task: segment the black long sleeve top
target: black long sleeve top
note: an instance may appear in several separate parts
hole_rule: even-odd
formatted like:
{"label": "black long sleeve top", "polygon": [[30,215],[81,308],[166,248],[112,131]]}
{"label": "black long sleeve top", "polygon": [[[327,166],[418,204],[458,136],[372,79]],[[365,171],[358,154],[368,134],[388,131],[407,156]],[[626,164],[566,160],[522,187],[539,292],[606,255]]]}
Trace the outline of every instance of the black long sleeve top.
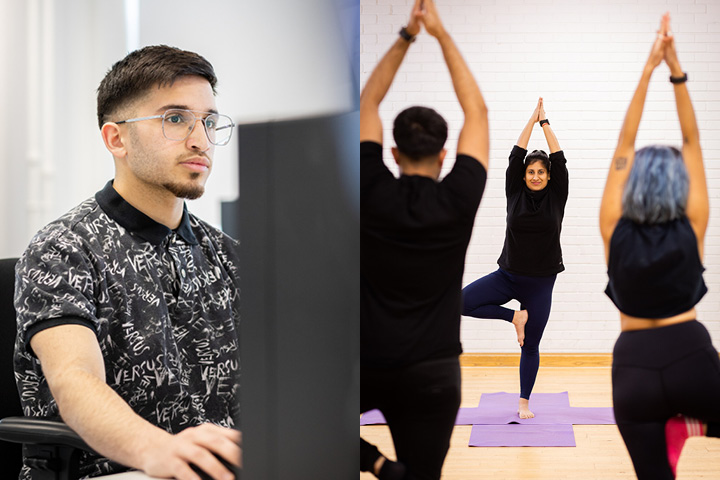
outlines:
{"label": "black long sleeve top", "polygon": [[507,220],[505,243],[497,264],[510,273],[529,276],[547,276],[559,273],[564,270],[560,237],[565,206],[567,202],[569,182],[566,161],[563,150],[550,154],[550,178],[547,185],[543,190],[535,192],[529,189],[524,180],[525,170],[524,159],[528,151],[516,145],[512,149],[509,159],[509,165],[506,171]]}

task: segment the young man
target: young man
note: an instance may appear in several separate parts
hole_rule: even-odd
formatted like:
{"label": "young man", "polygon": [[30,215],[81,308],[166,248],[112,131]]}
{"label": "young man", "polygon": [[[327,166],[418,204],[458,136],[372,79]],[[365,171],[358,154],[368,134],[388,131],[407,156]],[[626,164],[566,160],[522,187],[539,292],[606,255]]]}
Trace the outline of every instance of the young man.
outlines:
{"label": "young man", "polygon": [[[460,401],[459,334],[462,279],[465,255],[477,209],[485,186],[489,152],[487,110],[480,90],[450,36],[444,29],[432,0],[417,0],[407,26],[401,30],[400,37],[379,63],[363,89],[360,102],[361,176],[361,413],[376,408],[381,410],[392,433],[398,462],[387,461],[374,446],[361,439],[361,470],[370,471],[382,479],[439,479]],[[397,116],[393,132],[397,146],[391,150],[402,174],[397,180],[385,166],[382,159],[383,130],[378,110],[410,45],[422,26],[439,41],[465,120],[458,140],[456,164],[441,183],[438,179],[446,152],[443,148],[447,135],[447,124],[433,109],[412,106]]]}
{"label": "young man", "polygon": [[114,65],[98,88],[98,118],[104,143],[114,159],[116,175],[101,191],[40,231],[32,240],[16,267],[16,307],[19,333],[16,345],[15,370],[25,415],[64,419],[100,456],[86,454],[81,461],[81,475],[97,476],[135,468],[154,476],[196,480],[191,463],[217,480],[234,478],[218,457],[238,466],[240,457],[239,432],[232,429],[239,406],[238,266],[235,241],[192,215],[185,209],[184,198],[199,198],[211,170],[215,146],[228,142],[234,125],[228,117],[217,114],[215,99],[216,76],[209,62],[197,54],[165,46],[154,46],[135,51]]}

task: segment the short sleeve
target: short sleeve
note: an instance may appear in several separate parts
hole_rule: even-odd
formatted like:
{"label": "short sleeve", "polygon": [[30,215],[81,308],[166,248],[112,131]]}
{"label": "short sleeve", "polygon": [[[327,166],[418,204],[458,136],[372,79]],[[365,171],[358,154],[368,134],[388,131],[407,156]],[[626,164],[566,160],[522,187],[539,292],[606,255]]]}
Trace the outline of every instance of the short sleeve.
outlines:
{"label": "short sleeve", "polygon": [[391,182],[395,180],[395,177],[385,165],[382,158],[383,152],[382,145],[375,142],[366,141],[360,143],[360,177],[361,195],[381,185],[385,182]]}
{"label": "short sleeve", "polygon": [[94,276],[90,260],[79,239],[64,227],[52,226],[40,232],[32,241],[30,245],[17,264],[14,300],[19,334],[26,345],[30,342],[29,336],[41,330],[46,326],[54,326],[66,323],[93,326],[97,333],[97,323],[94,296]]}
{"label": "short sleeve", "polygon": [[450,198],[458,211],[473,218],[474,218],[485,189],[487,178],[487,172],[484,166],[474,158],[468,155],[460,154],[457,158],[452,170],[440,183],[440,190],[445,198]]}

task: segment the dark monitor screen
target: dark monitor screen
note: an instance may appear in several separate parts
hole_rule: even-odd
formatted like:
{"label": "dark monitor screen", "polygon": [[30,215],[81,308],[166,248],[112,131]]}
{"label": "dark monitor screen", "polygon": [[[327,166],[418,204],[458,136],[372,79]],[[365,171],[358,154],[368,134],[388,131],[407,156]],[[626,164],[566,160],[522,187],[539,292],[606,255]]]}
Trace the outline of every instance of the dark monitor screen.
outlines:
{"label": "dark monitor screen", "polygon": [[297,120],[242,125],[238,127],[240,185],[235,236],[240,239],[241,310],[241,429],[243,433],[243,480],[303,479],[308,478],[337,479],[356,478],[359,466],[359,111]]}

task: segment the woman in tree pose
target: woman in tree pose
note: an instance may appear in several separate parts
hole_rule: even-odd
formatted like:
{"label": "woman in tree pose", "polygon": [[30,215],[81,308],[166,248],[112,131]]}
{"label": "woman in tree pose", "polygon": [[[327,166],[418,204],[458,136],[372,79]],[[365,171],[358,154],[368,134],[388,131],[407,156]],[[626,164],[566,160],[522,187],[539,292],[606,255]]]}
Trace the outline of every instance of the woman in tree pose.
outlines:
{"label": "woman in tree pose", "polygon": [[[561,227],[568,195],[568,174],[564,154],[546,116],[542,97],[536,107],[511,152],[506,173],[507,221],[504,247],[498,261],[499,269],[465,287],[463,291],[463,315],[479,318],[501,319],[514,324],[521,350],[520,371],[520,394],[518,412],[520,418],[531,418],[535,415],[529,410],[529,400],[539,368],[539,344],[550,314],[553,289],[557,274],[564,270],[560,240]],[[527,147],[535,123],[539,123],[547,140],[550,156],[540,149],[528,154]],[[514,298],[520,302],[520,310],[516,311],[501,306]]]}
{"label": "woman in tree pose", "polygon": [[[618,427],[632,459],[638,479],[662,480],[675,478],[676,465],[685,439],[692,435],[719,436],[720,429],[720,361],[705,327],[696,320],[695,306],[707,291],[702,275],[703,244],[709,215],[708,194],[696,119],[686,85],[687,75],[681,70],[669,24],[669,15],[665,14],[640,80],[627,112],[608,176],[600,211],[600,228],[604,242],[609,281],[606,292],[620,311],[621,333],[614,347],[612,374],[614,411]],[[670,69],[683,140],[682,150],[667,146],[647,146],[635,152],[635,140],[651,75],[663,59]]]}

